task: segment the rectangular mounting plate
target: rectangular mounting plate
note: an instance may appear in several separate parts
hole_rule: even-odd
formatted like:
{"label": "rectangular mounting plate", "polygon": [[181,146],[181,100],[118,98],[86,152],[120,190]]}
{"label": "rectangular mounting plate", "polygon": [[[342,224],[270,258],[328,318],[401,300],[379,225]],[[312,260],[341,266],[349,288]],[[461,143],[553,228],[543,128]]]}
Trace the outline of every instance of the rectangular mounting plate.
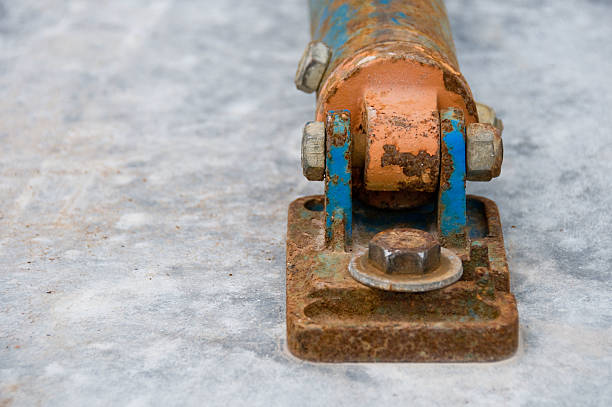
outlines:
{"label": "rectangular mounting plate", "polygon": [[287,241],[286,307],[288,347],[294,355],[307,360],[323,362],[464,362],[497,361],[511,356],[518,346],[518,314],[514,297],[509,291],[509,277],[499,216],[496,204],[485,198],[468,196],[467,203],[468,226],[471,243],[469,253],[457,253],[462,257],[464,271],[461,280],[443,289],[422,293],[395,293],[369,288],[354,280],[348,273],[348,264],[353,255],[366,249],[368,240],[378,232],[391,227],[412,227],[430,231],[435,230],[436,217],[433,206],[403,211],[380,210],[355,203],[353,210],[353,252],[333,251],[325,248],[323,196],[297,198],[289,207]]}

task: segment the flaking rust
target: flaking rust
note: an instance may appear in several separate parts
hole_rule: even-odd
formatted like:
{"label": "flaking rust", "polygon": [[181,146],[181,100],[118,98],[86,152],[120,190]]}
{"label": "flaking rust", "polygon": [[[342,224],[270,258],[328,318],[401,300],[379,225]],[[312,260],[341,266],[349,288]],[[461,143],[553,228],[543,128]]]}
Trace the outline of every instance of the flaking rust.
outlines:
{"label": "flaking rust", "polygon": [[[289,348],[293,354],[307,360],[327,362],[448,362],[493,361],[511,357],[518,344],[518,317],[514,297],[509,291],[509,277],[496,205],[488,199],[473,196],[469,197],[472,237],[470,259],[464,262],[464,272],[460,281],[443,289],[421,293],[393,293],[366,287],[353,279],[348,272],[348,265],[353,253],[326,250],[323,245],[322,212],[322,196],[311,196],[297,199],[289,206],[287,242],[287,337]],[[420,226],[417,221],[413,223],[411,211],[394,212],[394,219],[385,221],[385,210],[368,207],[357,209],[366,211],[371,223],[355,224],[354,247],[365,245],[373,235],[396,222],[405,226]]]}
{"label": "flaking rust", "polygon": [[[510,292],[510,281],[499,215],[495,203],[485,198],[466,195],[466,180],[488,180],[498,175],[502,159],[501,122],[490,107],[476,103],[458,65],[443,0],[310,0],[312,37],[296,74],[296,87],[307,92],[317,91],[316,121],[304,126],[301,164],[308,179],[325,181],[325,195],[299,198],[289,206],[287,237],[287,341],[291,353],[306,360],[328,362],[477,362],[501,360],[514,354],[518,344],[518,314],[514,297]],[[488,113],[479,123],[479,111]]]}

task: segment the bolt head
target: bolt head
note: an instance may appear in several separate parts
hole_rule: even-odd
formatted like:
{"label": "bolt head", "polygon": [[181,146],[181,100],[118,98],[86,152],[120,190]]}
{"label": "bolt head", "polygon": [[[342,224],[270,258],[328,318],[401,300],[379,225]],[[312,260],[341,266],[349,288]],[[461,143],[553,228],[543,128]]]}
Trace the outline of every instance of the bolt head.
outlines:
{"label": "bolt head", "polygon": [[323,181],[325,172],[325,126],[323,122],[315,121],[306,123],[303,131],[301,149],[301,161],[304,176],[311,181]]}
{"label": "bolt head", "polygon": [[436,238],[432,235],[422,230],[407,228],[394,228],[379,233],[372,238],[369,243],[368,257],[370,262],[378,268],[388,274],[410,274],[421,275],[432,271],[439,267],[440,263],[440,246]]}
{"label": "bolt head", "polygon": [[503,129],[503,123],[501,119],[496,116],[495,110],[491,107],[482,103],[476,102],[477,111],[479,119],[479,123],[490,124],[498,128],[502,133]]}
{"label": "bolt head", "polygon": [[331,57],[331,51],[327,45],[322,42],[311,42],[308,45],[299,63],[295,78],[295,84],[298,89],[307,93],[311,93],[317,91]]}
{"label": "bolt head", "polygon": [[488,181],[500,175],[503,158],[503,145],[501,135],[501,131],[493,125],[482,123],[473,123],[468,126],[466,134],[466,155],[467,179],[471,181]]}

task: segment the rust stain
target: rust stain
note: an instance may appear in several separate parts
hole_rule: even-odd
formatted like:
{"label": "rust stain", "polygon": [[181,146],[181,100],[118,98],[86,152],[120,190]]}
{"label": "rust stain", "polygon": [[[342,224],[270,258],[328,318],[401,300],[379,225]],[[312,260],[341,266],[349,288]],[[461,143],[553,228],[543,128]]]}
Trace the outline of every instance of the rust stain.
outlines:
{"label": "rust stain", "polygon": [[[415,190],[422,190],[438,178],[438,172],[436,166],[438,160],[422,150],[417,154],[407,153],[400,153],[395,145],[383,145],[384,153],[381,159],[381,168],[389,166],[397,166],[401,167],[403,174],[410,178],[416,178],[420,179],[422,185],[418,185]],[[405,184],[400,184],[400,189],[408,189],[409,186]],[[429,162],[434,161],[433,165]]]}
{"label": "rust stain", "polygon": [[444,83],[445,88],[449,91],[456,94],[460,95],[463,99],[468,113],[477,119],[478,116],[475,102],[471,94],[471,92],[465,81],[461,78],[455,75],[450,74],[449,72],[445,71],[443,75]]}
{"label": "rust stain", "polygon": [[436,191],[438,186],[440,137],[439,116],[437,110],[437,94],[428,88],[379,93],[367,93],[365,103],[364,125],[366,137],[364,183],[367,191],[396,191],[432,193]]}

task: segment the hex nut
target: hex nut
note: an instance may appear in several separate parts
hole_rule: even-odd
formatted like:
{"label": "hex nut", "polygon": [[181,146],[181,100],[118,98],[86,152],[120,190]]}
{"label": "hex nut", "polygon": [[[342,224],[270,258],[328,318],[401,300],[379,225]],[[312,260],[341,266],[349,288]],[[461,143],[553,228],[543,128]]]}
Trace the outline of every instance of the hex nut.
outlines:
{"label": "hex nut", "polygon": [[498,128],[502,133],[503,129],[503,123],[501,119],[496,116],[495,110],[491,107],[487,105],[482,103],[476,102],[477,111],[480,123],[486,124],[490,124]]}
{"label": "hex nut", "polygon": [[303,173],[306,178],[311,181],[323,181],[325,172],[325,142],[326,136],[324,123],[319,121],[306,122],[303,130],[301,148],[301,160]]}
{"label": "hex nut", "polygon": [[501,136],[501,132],[495,125],[480,123],[473,123],[467,126],[466,139],[466,159],[467,179],[471,181],[488,181],[500,175],[503,158],[503,144]]}
{"label": "hex nut", "polygon": [[331,51],[327,45],[322,42],[311,42],[308,45],[299,63],[295,78],[295,84],[298,89],[307,93],[311,93],[317,91],[331,57]]}
{"label": "hex nut", "polygon": [[389,274],[408,274],[421,275],[434,270],[440,266],[440,245],[434,236],[422,230],[407,228],[394,228],[379,233],[370,240],[368,250],[368,257],[369,261],[382,271]]}

